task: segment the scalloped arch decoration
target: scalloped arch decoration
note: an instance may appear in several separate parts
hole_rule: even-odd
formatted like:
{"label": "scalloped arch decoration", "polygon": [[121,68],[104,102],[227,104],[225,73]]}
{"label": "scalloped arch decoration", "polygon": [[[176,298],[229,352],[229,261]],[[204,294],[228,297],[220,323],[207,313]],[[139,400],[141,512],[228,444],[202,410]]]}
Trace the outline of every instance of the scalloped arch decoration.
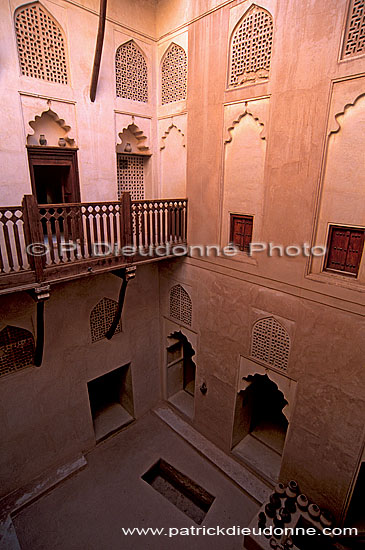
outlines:
{"label": "scalloped arch decoration", "polygon": [[[65,120],[59,117],[60,116],[49,108],[43,111],[40,115],[35,115],[34,119],[28,122],[28,124],[33,131],[34,132],[27,135],[27,144],[30,145],[32,140],[37,134],[46,132],[41,129],[46,125],[52,124],[56,127],[57,125],[62,133],[62,135],[57,136],[64,138],[68,146],[73,147],[75,146],[75,140],[68,135],[71,129],[71,127],[65,123]],[[54,143],[48,143],[48,145],[57,145],[57,141]]]}
{"label": "scalloped arch decoration", "polygon": [[40,79],[55,83],[68,84],[68,75],[66,50],[64,33],[57,21],[44,6],[38,2],[34,2],[22,6],[17,9],[15,13],[15,28],[19,60],[22,75]]}
{"label": "scalloped arch decoration", "polygon": [[161,143],[160,150],[163,150],[166,146],[166,140],[169,135],[171,131],[174,127],[181,136],[183,141],[181,146],[185,147],[185,136],[181,129],[179,129],[173,122],[167,129],[161,139]]}
{"label": "scalloped arch decoration", "polygon": [[265,131],[265,127],[264,123],[260,121],[259,117],[255,115],[252,111],[250,111],[248,107],[248,103],[246,103],[244,110],[240,115],[233,120],[231,124],[227,129],[227,135],[224,143],[227,144],[231,142],[233,138],[233,134],[232,133],[236,127],[241,121],[247,115],[252,117],[255,122],[256,122],[260,129],[260,139],[265,140],[266,138]]}

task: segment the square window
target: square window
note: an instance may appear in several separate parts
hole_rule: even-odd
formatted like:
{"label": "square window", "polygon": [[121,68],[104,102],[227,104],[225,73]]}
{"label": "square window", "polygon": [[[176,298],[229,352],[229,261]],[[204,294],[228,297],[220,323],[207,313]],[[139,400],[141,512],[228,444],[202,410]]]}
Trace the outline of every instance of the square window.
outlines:
{"label": "square window", "polygon": [[250,244],[252,240],[253,216],[240,215],[236,214],[230,214],[230,242],[234,244],[240,251],[249,252],[250,250]]}
{"label": "square window", "polygon": [[365,230],[356,228],[336,226],[330,226],[327,248],[327,254],[325,262],[325,270],[340,272],[354,276],[358,275],[364,243],[364,238]]}

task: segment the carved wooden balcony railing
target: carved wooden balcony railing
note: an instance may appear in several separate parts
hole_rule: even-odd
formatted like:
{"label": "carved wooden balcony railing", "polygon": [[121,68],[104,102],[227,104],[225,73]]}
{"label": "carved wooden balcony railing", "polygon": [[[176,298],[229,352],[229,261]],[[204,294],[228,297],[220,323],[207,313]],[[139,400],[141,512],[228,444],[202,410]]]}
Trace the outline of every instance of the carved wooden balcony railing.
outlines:
{"label": "carved wooden balcony railing", "polygon": [[0,293],[16,290],[31,288],[40,283],[54,282],[99,272],[108,271],[138,262],[155,260],[170,256],[173,245],[185,244],[187,233],[187,199],[166,199],[131,201],[129,193],[124,193],[120,202],[76,203],[38,205],[33,195],[26,195],[23,199],[22,206],[10,207],[0,207]]}

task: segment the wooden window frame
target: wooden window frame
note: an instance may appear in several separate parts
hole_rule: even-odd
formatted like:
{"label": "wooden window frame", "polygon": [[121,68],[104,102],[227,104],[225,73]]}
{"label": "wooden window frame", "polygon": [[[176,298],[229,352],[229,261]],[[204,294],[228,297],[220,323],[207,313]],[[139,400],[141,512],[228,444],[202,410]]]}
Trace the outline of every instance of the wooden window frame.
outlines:
{"label": "wooden window frame", "polygon": [[[365,238],[365,228],[349,226],[334,225],[330,224],[329,227],[327,241],[327,249],[325,258],[323,271],[342,275],[347,276],[354,278],[358,277],[359,272],[362,258],[363,254]],[[358,254],[358,259],[357,264],[351,264],[351,267],[355,267],[356,271],[351,271],[344,269],[337,269],[329,266],[331,255],[333,235],[336,230],[340,230],[344,232],[355,233],[362,233],[362,240]],[[346,258],[349,253],[346,249]],[[344,262],[346,265],[346,260],[345,258]],[[347,265],[344,266],[346,269]]]}
{"label": "wooden window frame", "polygon": [[[254,216],[250,215],[236,214],[230,213],[230,243],[233,243],[233,245],[238,247],[241,252],[250,253],[250,245],[252,241],[253,225],[254,220]],[[236,219],[238,219],[244,222],[248,221],[251,228],[250,240],[248,244],[241,246],[237,245],[234,241],[234,227]]]}
{"label": "wooden window frame", "polygon": [[37,198],[36,185],[34,171],[34,166],[43,166],[47,165],[52,166],[70,166],[70,185],[71,191],[70,202],[80,202],[80,189],[77,154],[77,149],[63,149],[56,147],[32,146],[27,146],[31,182],[33,195]]}

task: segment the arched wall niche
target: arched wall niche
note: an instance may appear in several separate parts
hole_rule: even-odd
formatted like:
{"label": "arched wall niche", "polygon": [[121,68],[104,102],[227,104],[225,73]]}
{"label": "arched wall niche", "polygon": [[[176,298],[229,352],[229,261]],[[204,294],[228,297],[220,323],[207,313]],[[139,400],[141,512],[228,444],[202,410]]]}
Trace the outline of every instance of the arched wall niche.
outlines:
{"label": "arched wall niche", "polygon": [[49,108],[48,110],[43,111],[41,115],[36,115],[34,119],[28,123],[33,132],[33,133],[27,135],[27,145],[32,146],[36,146],[40,145],[40,136],[43,135],[47,142],[46,146],[60,146],[59,139],[63,140],[64,147],[75,147],[75,140],[69,136],[69,134],[71,127],[67,125],[63,119],[58,116],[58,114]]}
{"label": "arched wall niche", "polygon": [[131,151],[128,150],[127,152],[132,153],[141,153],[148,154],[150,151],[148,146],[146,143],[147,137],[144,133],[144,131],[137,126],[134,121],[117,134],[121,143],[117,143],[116,149],[118,153],[126,152],[125,149],[129,143],[131,147]]}
{"label": "arched wall niche", "polygon": [[230,240],[230,214],[239,214],[253,217],[253,228],[252,241],[260,241],[264,196],[264,175],[266,152],[266,138],[265,131],[269,100],[265,99],[225,106],[224,123],[226,130],[224,138],[224,163],[222,197],[223,206],[222,211],[222,227],[221,245],[225,246]]}
{"label": "arched wall niche", "polygon": [[[332,93],[328,124],[326,146],[323,162],[321,183],[319,191],[315,238],[312,245],[326,247],[331,226],[350,227],[363,229],[365,225],[365,166],[362,156],[359,152],[365,150],[365,76],[334,83]],[[310,270],[313,274],[337,279],[339,284],[346,286],[358,286],[365,283],[365,261],[361,262],[357,276],[349,278],[341,274],[325,272],[325,256],[312,257]]]}
{"label": "arched wall niche", "polygon": [[182,198],[186,196],[186,170],[187,156],[185,144],[185,136],[181,129],[172,122],[164,133],[161,139],[160,153],[161,179],[161,196],[164,198],[173,198],[180,197]]}
{"label": "arched wall niche", "polygon": [[237,388],[237,393],[246,390],[252,382],[252,377],[257,374],[263,376],[267,375],[271,381],[275,383],[282,394],[287,403],[282,411],[289,423],[290,422],[293,414],[294,405],[297,382],[286,374],[275,371],[251,359],[241,356]]}

